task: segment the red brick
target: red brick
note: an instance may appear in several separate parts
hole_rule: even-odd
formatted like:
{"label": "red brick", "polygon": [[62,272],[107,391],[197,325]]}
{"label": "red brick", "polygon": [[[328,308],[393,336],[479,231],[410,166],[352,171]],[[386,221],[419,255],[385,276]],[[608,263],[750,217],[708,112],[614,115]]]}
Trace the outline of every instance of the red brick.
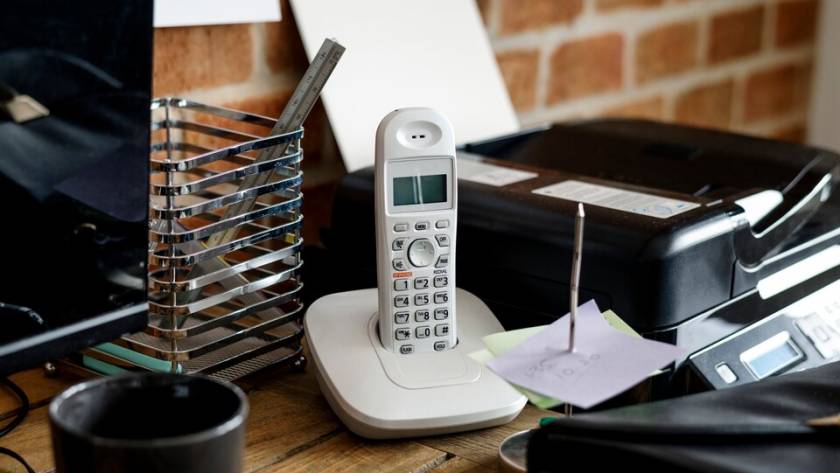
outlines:
{"label": "red brick", "polygon": [[550,78],[548,96],[548,103],[555,103],[572,98],[620,89],[622,85],[622,61],[623,39],[620,34],[614,33],[578,40],[563,44],[553,53],[550,62]]}
{"label": "red brick", "polygon": [[608,117],[639,118],[653,120],[662,120],[665,118],[664,107],[664,99],[661,97],[653,97],[655,98],[646,99],[627,103],[604,110],[599,115]]}
{"label": "red brick", "polygon": [[513,104],[516,109],[522,111],[533,108],[536,103],[536,87],[539,57],[538,50],[519,50],[500,53],[496,55],[496,58]]}
{"label": "red brick", "polygon": [[543,28],[557,24],[569,23],[581,13],[583,6],[583,0],[501,0],[501,17],[500,34],[507,34]]}
{"label": "red brick", "polygon": [[308,62],[293,15],[289,7],[289,1],[280,1],[283,21],[265,23],[265,57],[270,70],[274,72],[294,71],[302,73],[308,64]]}
{"label": "red brick", "polygon": [[660,6],[663,4],[663,0],[597,0],[596,7],[598,11],[605,12],[609,12],[622,9],[631,8],[651,8]]}
{"label": "red brick", "polygon": [[702,85],[681,93],[677,98],[675,104],[675,121],[682,123],[701,127],[714,128],[729,128],[732,123],[732,116],[734,88],[734,82],[731,78],[720,82]]}
{"label": "red brick", "polygon": [[783,127],[772,132],[769,136],[770,138],[797,143],[803,143],[806,141],[807,131],[805,124],[795,124],[795,125]]}
{"label": "red brick", "polygon": [[770,118],[788,113],[806,106],[808,97],[810,69],[810,65],[796,64],[788,64],[755,72],[747,78],[744,99],[744,119],[748,122]]}
{"label": "red brick", "polygon": [[775,44],[780,47],[785,47],[799,45],[813,41],[815,34],[819,4],[814,0],[795,0],[793,1],[783,1],[779,3],[777,7],[776,30]]}
{"label": "red brick", "polygon": [[765,8],[762,4],[751,8],[724,12],[713,17],[710,24],[708,58],[710,63],[718,63],[756,53],[761,50]]}
{"label": "red brick", "polygon": [[210,87],[245,81],[252,73],[252,55],[251,24],[225,25],[164,28],[155,30],[153,95],[158,96],[171,95],[197,88]]}
{"label": "red brick", "polygon": [[636,78],[638,82],[643,83],[656,79],[685,72],[694,68],[697,64],[697,50],[699,25],[697,21],[690,21],[670,24],[643,33],[639,38],[636,48]]}

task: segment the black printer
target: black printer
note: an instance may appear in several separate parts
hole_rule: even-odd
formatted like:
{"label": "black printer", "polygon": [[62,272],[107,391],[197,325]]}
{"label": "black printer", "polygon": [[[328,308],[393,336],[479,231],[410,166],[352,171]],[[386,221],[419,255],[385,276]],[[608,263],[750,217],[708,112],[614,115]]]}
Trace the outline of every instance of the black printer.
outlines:
{"label": "black printer", "polygon": [[[690,354],[680,366],[707,387],[726,387],[840,359],[840,195],[831,194],[840,179],[840,156],[825,150],[742,135],[639,120],[600,120],[550,126],[463,147],[459,152],[459,175],[457,285],[484,299],[507,329],[547,323],[567,312],[573,226],[577,201],[585,204],[586,216],[580,300],[594,299],[603,310],[612,309],[642,335],[683,346]],[[346,175],[335,196],[331,227],[325,238],[333,267],[356,267],[352,278],[345,278],[334,289],[376,286],[372,168]]]}

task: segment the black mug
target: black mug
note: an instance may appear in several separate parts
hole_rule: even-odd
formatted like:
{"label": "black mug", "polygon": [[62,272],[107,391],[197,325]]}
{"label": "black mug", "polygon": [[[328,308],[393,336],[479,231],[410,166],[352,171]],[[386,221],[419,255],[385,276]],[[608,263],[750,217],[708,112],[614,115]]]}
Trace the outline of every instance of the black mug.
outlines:
{"label": "black mug", "polygon": [[57,473],[99,472],[236,473],[241,473],[245,438],[245,422],[248,412],[247,400],[241,390],[232,384],[204,377],[157,373],[148,373],[96,379],[75,385],[54,399],[49,410],[53,449]]}

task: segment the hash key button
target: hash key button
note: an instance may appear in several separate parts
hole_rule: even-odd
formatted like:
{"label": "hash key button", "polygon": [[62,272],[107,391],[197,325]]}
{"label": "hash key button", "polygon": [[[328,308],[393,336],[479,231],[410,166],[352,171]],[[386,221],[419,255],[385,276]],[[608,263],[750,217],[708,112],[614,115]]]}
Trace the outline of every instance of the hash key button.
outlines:
{"label": "hash key button", "polygon": [[435,326],[435,336],[444,336],[448,335],[449,331],[449,325],[447,324],[440,324]]}

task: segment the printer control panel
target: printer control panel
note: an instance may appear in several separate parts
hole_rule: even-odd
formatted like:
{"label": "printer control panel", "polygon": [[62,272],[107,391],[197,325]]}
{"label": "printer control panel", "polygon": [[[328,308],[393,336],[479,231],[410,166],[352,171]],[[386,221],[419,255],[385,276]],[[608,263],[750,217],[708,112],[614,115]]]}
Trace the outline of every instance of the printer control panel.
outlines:
{"label": "printer control panel", "polygon": [[692,370],[710,386],[719,389],[754,381],[775,375],[812,368],[833,361],[840,360],[840,281],[836,281],[774,314],[727,337],[691,355],[688,362]]}

